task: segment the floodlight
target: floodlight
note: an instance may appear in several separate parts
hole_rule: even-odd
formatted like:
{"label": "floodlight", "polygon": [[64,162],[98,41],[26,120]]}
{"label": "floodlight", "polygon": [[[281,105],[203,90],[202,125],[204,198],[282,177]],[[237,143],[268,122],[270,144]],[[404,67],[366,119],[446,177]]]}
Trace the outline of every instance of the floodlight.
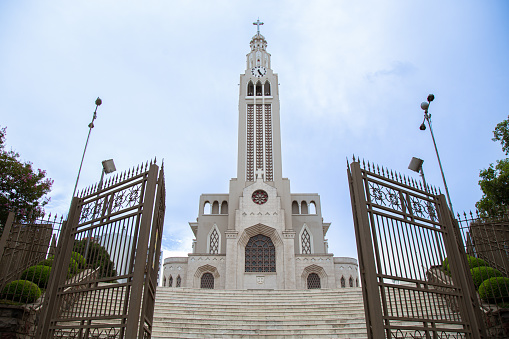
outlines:
{"label": "floodlight", "polygon": [[108,174],[113,172],[116,171],[115,165],[113,159],[108,159],[110,160],[106,160],[102,161],[102,162],[104,173]]}
{"label": "floodlight", "polygon": [[408,167],[408,169],[409,169],[415,172],[419,173],[422,168],[423,160],[415,157],[412,157],[411,161]]}

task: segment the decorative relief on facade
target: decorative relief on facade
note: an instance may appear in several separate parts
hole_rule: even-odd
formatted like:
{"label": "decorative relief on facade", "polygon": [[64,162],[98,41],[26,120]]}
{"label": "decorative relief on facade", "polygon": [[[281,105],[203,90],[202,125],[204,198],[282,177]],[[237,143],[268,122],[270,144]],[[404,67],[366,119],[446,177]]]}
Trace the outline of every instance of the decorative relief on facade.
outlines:
{"label": "decorative relief on facade", "polygon": [[247,107],[247,146],[246,153],[247,151],[246,158],[246,181],[253,181],[254,179],[254,120],[254,104],[248,104]]}
{"label": "decorative relief on facade", "polygon": [[256,169],[262,169],[263,171],[263,118],[262,105],[256,105]]}
{"label": "decorative relief on facade", "polygon": [[271,104],[265,104],[265,163],[265,181],[273,181],[273,167],[272,146],[272,121],[271,108]]}

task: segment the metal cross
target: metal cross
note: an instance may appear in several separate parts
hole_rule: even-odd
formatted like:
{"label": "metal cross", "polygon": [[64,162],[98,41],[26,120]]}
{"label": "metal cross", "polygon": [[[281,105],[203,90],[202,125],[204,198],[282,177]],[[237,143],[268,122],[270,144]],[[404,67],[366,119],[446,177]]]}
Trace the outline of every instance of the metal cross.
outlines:
{"label": "metal cross", "polygon": [[262,25],[265,23],[261,22],[260,21],[258,17],[257,22],[254,22],[253,25],[257,25],[257,34],[260,34],[260,30],[259,29],[260,25]]}

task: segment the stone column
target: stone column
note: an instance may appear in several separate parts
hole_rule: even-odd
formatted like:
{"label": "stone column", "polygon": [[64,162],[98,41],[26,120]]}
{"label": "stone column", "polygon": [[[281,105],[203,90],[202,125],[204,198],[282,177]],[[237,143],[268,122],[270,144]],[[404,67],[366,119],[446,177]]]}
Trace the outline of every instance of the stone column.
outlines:
{"label": "stone column", "polygon": [[228,290],[237,289],[237,274],[238,252],[237,248],[238,236],[238,232],[234,230],[228,230],[225,232],[226,238],[226,254],[225,285],[225,289]]}
{"label": "stone column", "polygon": [[284,255],[284,263],[285,271],[284,269],[285,279],[284,278],[285,284],[284,289],[296,289],[295,254],[294,241],[295,235],[295,231],[284,230],[283,233]]}

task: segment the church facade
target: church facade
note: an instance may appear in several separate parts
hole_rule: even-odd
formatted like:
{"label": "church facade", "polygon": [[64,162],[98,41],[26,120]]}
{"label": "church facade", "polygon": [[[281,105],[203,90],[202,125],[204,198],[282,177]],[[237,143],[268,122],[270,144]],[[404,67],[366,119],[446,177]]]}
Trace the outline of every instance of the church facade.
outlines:
{"label": "church facade", "polygon": [[267,43],[259,31],[258,21],[258,31],[251,41],[244,74],[240,74],[238,149],[237,178],[230,179],[229,192],[222,194],[201,194],[199,204],[199,214],[196,222],[189,223],[195,237],[193,241],[193,252],[186,257],[172,257],[164,259],[162,285],[169,287],[181,287],[227,289],[274,289],[345,288],[358,286],[358,264],[355,258],[335,257],[329,252],[326,234],[331,224],[323,222],[319,195],[314,193],[291,193],[290,181],[282,176],[279,93],[278,76],[271,68],[271,55],[266,51]]}

